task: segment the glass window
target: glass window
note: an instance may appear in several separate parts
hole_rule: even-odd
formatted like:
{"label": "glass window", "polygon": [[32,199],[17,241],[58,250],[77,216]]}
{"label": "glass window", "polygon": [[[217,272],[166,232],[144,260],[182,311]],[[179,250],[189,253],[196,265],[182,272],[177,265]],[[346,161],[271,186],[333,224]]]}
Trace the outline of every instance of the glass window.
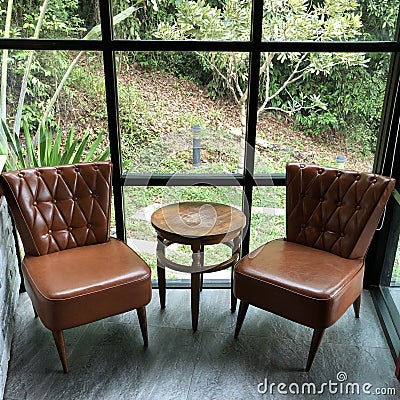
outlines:
{"label": "glass window", "polygon": [[[393,286],[400,287],[400,241],[399,243],[396,250],[395,260],[392,275],[391,286]],[[400,307],[400,300],[399,302],[399,309]]]}
{"label": "glass window", "polygon": [[131,18],[119,24],[115,29],[116,38],[124,39],[147,40],[153,39],[170,40],[205,40],[209,41],[222,40],[226,41],[239,40],[249,40],[250,28],[251,2],[247,1],[227,0],[223,2],[209,0],[181,2],[168,0],[150,1],[142,0],[133,5],[125,1],[114,1],[113,10],[114,16],[118,13],[132,12]]}
{"label": "glass window", "polygon": [[259,115],[257,129],[255,172],[260,173],[284,172],[286,162],[293,161],[320,164],[333,167],[338,166],[348,169],[371,171],[374,159],[377,139],[379,132],[389,61],[388,54],[372,53],[365,54],[355,53],[309,53],[275,54],[267,53],[262,55],[263,65],[260,81]]}
{"label": "glass window", "polygon": [[[118,72],[119,110],[123,171],[133,173],[190,173],[194,174],[231,173],[237,172],[240,161],[240,147],[244,152],[244,147],[240,143],[241,124],[245,124],[247,100],[235,100],[231,90],[235,90],[238,99],[240,90],[246,91],[247,77],[241,84],[241,89],[228,88],[226,82],[218,76],[212,65],[218,62],[236,63],[240,57],[240,63],[248,67],[248,55],[228,53],[176,53],[125,53]],[[229,77],[229,67],[218,71]],[[227,93],[222,96],[217,91]],[[229,86],[235,82],[230,81]]]}
{"label": "glass window", "polygon": [[[93,161],[97,159],[109,159],[109,142],[102,52],[50,51],[35,51],[13,50],[8,52],[7,97],[6,106],[3,110],[6,124],[11,135],[19,138],[27,167],[36,165],[32,157],[37,158],[38,165],[53,165],[83,161]],[[46,152],[39,152],[37,142],[50,143]],[[18,164],[12,168],[20,168],[25,167]],[[29,152],[31,147],[34,156]],[[31,139],[32,147],[27,137]]]}
{"label": "glass window", "polygon": [[390,0],[384,3],[377,1],[355,1],[339,2],[334,0],[316,1],[312,2],[291,0],[287,1],[264,0],[263,37],[264,41],[345,41],[378,40],[393,40],[394,36],[399,4],[397,0]]}
{"label": "glass window", "polygon": [[[0,15],[0,36],[14,38],[35,38],[58,39],[101,39],[99,3],[96,1],[87,1],[79,2],[78,0],[60,1],[18,1],[10,2],[6,0],[0,0],[0,9],[3,11]],[[11,15],[10,25],[6,26],[7,15]]]}
{"label": "glass window", "polygon": [[286,234],[286,229],[285,225],[286,217],[286,205],[285,201],[286,187],[269,186],[267,187],[256,187],[253,191],[253,199],[252,214],[250,232],[250,251],[254,250],[260,246],[274,239],[284,238]]}

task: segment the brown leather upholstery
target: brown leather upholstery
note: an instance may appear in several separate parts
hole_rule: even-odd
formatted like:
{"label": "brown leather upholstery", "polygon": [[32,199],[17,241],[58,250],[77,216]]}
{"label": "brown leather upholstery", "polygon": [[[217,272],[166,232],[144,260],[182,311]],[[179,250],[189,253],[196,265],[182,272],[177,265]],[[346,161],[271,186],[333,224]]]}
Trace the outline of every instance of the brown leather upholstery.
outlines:
{"label": "brown leather upholstery", "polygon": [[286,211],[287,239],[272,241],[260,247],[239,261],[235,267],[234,282],[234,293],[241,301],[235,335],[237,338],[249,304],[253,305],[315,329],[306,370],[310,368],[325,329],[337,321],[353,303],[358,317],[360,298],[363,285],[364,257],[387,201],[394,187],[394,180],[378,175],[333,169],[319,166],[290,163],[287,166],[287,206]]}
{"label": "brown leather upholstery", "polygon": [[151,301],[151,271],[145,262],[123,242],[109,237],[109,232],[112,166],[110,162],[100,162],[52,167],[47,167],[2,173],[1,182],[22,240],[26,254],[22,264],[25,286],[33,304],[35,310],[46,327],[52,330],[65,373],[67,366],[62,330],[74,327],[130,310],[137,309],[144,341],[147,346],[147,336],[145,306]]}
{"label": "brown leather upholstery", "polygon": [[56,167],[48,167],[3,173],[2,182],[21,236],[26,254],[37,256],[51,253],[80,246],[106,242],[109,238],[110,199],[111,193],[111,172],[110,163],[103,163],[71,165]]}
{"label": "brown leather upholstery", "polygon": [[340,171],[335,169],[289,163],[287,167],[287,199],[286,203],[287,223],[287,240],[333,253],[342,257],[353,259],[364,257],[370,243],[384,207],[394,187],[394,181],[374,174],[360,173],[353,171]]}

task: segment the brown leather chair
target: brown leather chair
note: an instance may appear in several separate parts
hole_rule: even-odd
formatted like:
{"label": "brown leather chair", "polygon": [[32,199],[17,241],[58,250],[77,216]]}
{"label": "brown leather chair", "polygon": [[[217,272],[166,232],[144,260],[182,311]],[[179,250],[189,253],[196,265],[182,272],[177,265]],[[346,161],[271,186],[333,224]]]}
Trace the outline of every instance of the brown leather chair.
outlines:
{"label": "brown leather chair", "polygon": [[364,258],[384,208],[394,187],[394,180],[379,175],[340,170],[311,165],[288,163],[286,170],[287,191],[286,196],[286,238],[272,241],[260,247],[240,260],[235,266],[234,277],[234,293],[241,301],[236,325],[235,338],[237,338],[244,320],[249,304],[271,312],[314,329],[313,336],[306,367],[306,372],[310,369],[325,330],[339,319],[352,303],[357,317],[359,317],[360,299],[363,286]]}
{"label": "brown leather chair", "polygon": [[63,330],[92,322],[113,315],[136,309],[145,346],[148,344],[145,306],[151,301],[151,272],[147,264],[131,249],[124,242],[109,237],[112,165],[108,162],[99,162],[53,167],[46,167],[2,173],[1,181],[5,195],[20,234],[25,250],[25,256],[22,262],[22,270],[26,289],[31,300],[35,311],[45,326],[52,331],[64,372],[68,372]]}

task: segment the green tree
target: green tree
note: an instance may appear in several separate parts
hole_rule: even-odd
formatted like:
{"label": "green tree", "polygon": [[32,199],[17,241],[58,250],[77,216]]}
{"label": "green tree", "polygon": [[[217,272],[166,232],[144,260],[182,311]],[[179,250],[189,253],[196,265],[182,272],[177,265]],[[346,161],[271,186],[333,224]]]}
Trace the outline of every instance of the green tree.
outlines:
{"label": "green tree", "polygon": [[[80,51],[68,66],[53,95],[47,103],[41,119],[38,123],[36,135],[31,139],[30,126],[23,114],[26,109],[25,101],[29,80],[34,82],[35,77],[31,75],[32,63],[34,51],[28,52],[20,93],[17,112],[13,122],[15,122],[12,134],[7,126],[6,97],[8,61],[8,52],[3,49],[0,95],[0,154],[8,154],[10,158],[6,166],[16,168],[22,168],[27,166],[48,165],[61,161],[66,162],[77,162],[83,155],[90,136],[90,128],[85,132],[82,137],[72,141],[73,128],[70,129],[67,141],[61,145],[62,133],[57,124],[55,132],[49,128],[50,117],[53,107],[73,69],[76,65],[84,52]],[[45,15],[49,10],[49,0],[44,0],[34,28],[34,38],[38,38],[45,25]],[[132,5],[113,17],[114,26],[131,16],[136,9]],[[13,1],[9,0],[7,10],[6,23],[4,35],[9,38],[11,29],[11,16],[13,8]],[[101,36],[101,26],[96,24],[82,39],[93,39]],[[85,160],[92,158],[101,141],[102,134],[92,144],[87,152]],[[24,142],[20,140],[20,126],[24,119]],[[110,154],[107,148],[98,159],[103,159]],[[63,26],[65,32],[70,31],[66,20]],[[51,26],[57,20],[50,15]],[[46,71],[46,75],[50,75],[55,71]],[[70,2],[77,5],[77,0]],[[76,23],[74,18],[72,24]]]}
{"label": "green tree", "polygon": [[[360,35],[362,26],[361,17],[358,12],[359,6],[357,0],[328,0],[316,2],[305,0],[264,0],[263,41],[289,41],[310,40],[317,41],[350,40]],[[261,78],[259,115],[268,110],[278,111],[291,114],[305,109],[324,108],[325,106],[317,93],[295,98],[290,95],[290,88],[294,83],[314,74],[329,74],[334,67],[340,65],[350,66],[357,65],[365,66],[367,62],[363,54],[345,53],[302,53],[298,52],[284,53],[267,52],[262,54],[260,73]],[[183,1],[177,5],[176,21],[172,24],[160,23],[157,33],[160,38],[180,40],[192,39],[203,40],[249,40],[250,12],[250,2],[243,0],[226,0],[222,8],[212,7],[203,0],[196,1]],[[244,53],[211,52],[198,54],[214,73],[216,79],[220,79],[233,96],[240,110],[241,120],[242,144],[246,122],[246,108],[248,96],[248,56]],[[284,92],[292,101],[281,104],[277,101]],[[241,146],[241,154],[239,160],[239,171],[243,168],[244,146]],[[284,75],[273,74],[281,64],[286,66],[280,71],[289,71]]]}

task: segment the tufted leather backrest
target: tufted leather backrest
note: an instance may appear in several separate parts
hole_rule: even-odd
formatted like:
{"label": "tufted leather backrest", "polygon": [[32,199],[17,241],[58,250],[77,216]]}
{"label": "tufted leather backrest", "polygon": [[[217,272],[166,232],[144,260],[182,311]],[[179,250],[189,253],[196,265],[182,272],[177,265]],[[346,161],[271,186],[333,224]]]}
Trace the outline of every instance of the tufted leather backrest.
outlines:
{"label": "tufted leather backrest", "polygon": [[384,208],[394,188],[395,183],[394,179],[368,173],[361,173],[317,166],[292,163],[288,163],[286,168],[287,192],[286,198],[287,228],[287,240],[329,252],[347,258],[353,259],[363,257],[368,248]]}
{"label": "tufted leather backrest", "polygon": [[109,230],[112,164],[108,162],[98,162],[52,167],[43,167],[2,173],[1,178],[1,183],[22,240],[26,254],[38,256],[76,247],[109,241]]}

